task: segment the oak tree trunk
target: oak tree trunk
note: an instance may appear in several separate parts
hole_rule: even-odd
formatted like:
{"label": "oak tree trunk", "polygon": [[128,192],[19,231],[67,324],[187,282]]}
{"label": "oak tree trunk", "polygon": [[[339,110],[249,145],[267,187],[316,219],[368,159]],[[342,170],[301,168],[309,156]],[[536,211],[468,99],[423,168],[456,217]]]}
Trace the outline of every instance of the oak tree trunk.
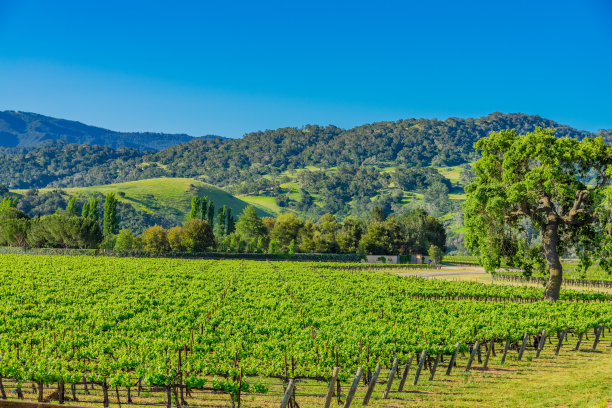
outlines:
{"label": "oak tree trunk", "polygon": [[562,266],[559,258],[558,249],[558,231],[559,225],[555,221],[543,226],[542,243],[544,254],[549,270],[549,279],[546,285],[544,296],[546,300],[557,301],[559,298],[562,281]]}

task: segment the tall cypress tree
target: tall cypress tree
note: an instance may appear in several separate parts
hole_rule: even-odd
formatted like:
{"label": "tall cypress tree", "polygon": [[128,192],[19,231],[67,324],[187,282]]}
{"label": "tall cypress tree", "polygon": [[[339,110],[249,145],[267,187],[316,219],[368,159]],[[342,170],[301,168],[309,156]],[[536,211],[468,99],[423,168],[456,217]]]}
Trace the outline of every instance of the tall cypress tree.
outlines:
{"label": "tall cypress tree", "polygon": [[208,216],[208,196],[206,196],[201,199],[201,218],[202,220],[206,220]]}
{"label": "tall cypress tree", "polygon": [[117,213],[117,199],[114,193],[110,192],[106,196],[104,208],[103,231],[104,235],[111,235],[119,233],[119,219]]}
{"label": "tall cypress tree", "polygon": [[97,198],[91,198],[88,207],[89,211],[87,215],[87,218],[89,218],[95,221],[95,222],[99,222],[99,213],[98,209],[99,199]]}
{"label": "tall cypress tree", "polygon": [[66,211],[70,216],[74,216],[78,215],[78,213],[75,206],[76,204],[76,198],[74,197],[72,197],[68,202],[67,206]]}
{"label": "tall cypress tree", "polygon": [[209,202],[208,209],[207,217],[208,219],[208,223],[210,224],[211,228],[214,226],[214,216],[215,208],[214,203],[212,200]]}
{"label": "tall cypress tree", "polygon": [[200,201],[199,196],[195,195],[192,197],[191,204],[191,209],[189,215],[189,220],[199,218],[200,208]]}
{"label": "tall cypress tree", "polygon": [[217,230],[217,236],[221,236],[226,234],[226,207],[225,205],[218,210],[216,232]]}
{"label": "tall cypress tree", "polygon": [[85,202],[82,208],[81,216],[84,218],[88,218],[89,214],[89,201],[85,201]]}
{"label": "tall cypress tree", "polygon": [[227,217],[226,230],[226,234],[232,234],[235,230],[235,220],[233,216],[232,215],[232,210],[229,206],[227,209]]}

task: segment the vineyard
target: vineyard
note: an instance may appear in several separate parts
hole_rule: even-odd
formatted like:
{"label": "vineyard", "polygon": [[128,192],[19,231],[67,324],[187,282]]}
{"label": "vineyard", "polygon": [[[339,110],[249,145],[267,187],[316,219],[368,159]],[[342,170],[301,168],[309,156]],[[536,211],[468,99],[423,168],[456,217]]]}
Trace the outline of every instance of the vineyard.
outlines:
{"label": "vineyard", "polygon": [[345,264],[215,260],[146,259],[75,256],[2,255],[0,261],[0,397],[99,406],[127,404],[173,406],[334,406],[367,405],[374,394],[379,399],[391,398],[418,383],[472,368],[521,360],[526,353],[559,353],[582,347],[609,349],[607,333],[612,326],[612,296],[604,293],[564,290],[557,303],[541,302],[542,288],[439,281],[397,276],[392,269],[347,268]]}

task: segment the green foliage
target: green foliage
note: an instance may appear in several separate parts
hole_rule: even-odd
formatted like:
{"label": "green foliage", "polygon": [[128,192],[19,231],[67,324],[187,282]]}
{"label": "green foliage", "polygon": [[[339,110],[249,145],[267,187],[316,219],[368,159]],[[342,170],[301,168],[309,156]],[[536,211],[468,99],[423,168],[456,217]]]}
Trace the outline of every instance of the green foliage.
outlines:
{"label": "green foliage", "polygon": [[3,202],[3,206],[0,206],[0,246],[13,246],[22,247],[26,246],[30,225],[29,217],[23,212],[11,206],[6,207]]}
{"label": "green foliage", "polygon": [[337,240],[340,252],[345,253],[357,253],[359,248],[359,243],[365,230],[365,226],[363,222],[357,218],[353,217],[349,217],[344,220],[340,229],[337,234]]}
{"label": "green foliage", "polygon": [[398,244],[400,237],[400,227],[392,218],[391,220],[370,222],[367,233],[362,237],[361,242],[365,251],[369,254],[382,255],[397,254]]}
{"label": "green foliage", "polygon": [[170,250],[170,245],[168,240],[167,231],[161,226],[156,225],[146,229],[142,235],[142,239],[144,246],[144,251],[155,252],[162,252]]}
{"label": "green foliage", "polygon": [[249,205],[244,210],[242,214],[240,215],[235,229],[237,234],[246,239],[256,239],[260,237],[263,237],[268,233],[261,219],[258,215],[254,207]]}
{"label": "green foliage", "polygon": [[76,198],[74,197],[72,197],[68,202],[66,209],[67,216],[68,215],[77,216],[78,214],[78,212],[75,205],[76,205]]}
{"label": "green foliage", "polygon": [[432,244],[429,249],[428,252],[429,257],[431,261],[435,264],[440,264],[442,261],[444,256],[444,252],[439,247]]}
{"label": "green foliage", "polygon": [[134,238],[132,232],[128,229],[122,229],[117,236],[114,249],[121,251],[126,251],[134,249]]}
{"label": "green foliage", "polygon": [[103,231],[104,235],[113,235],[119,233],[119,218],[117,212],[117,199],[115,193],[110,192],[106,195],[104,207],[104,216],[103,225],[104,229]]}
{"label": "green foliage", "polygon": [[17,198],[15,197],[4,197],[0,203],[0,209],[15,208],[17,207]]}
{"label": "green foliage", "polygon": [[217,217],[217,221],[214,227],[214,231],[216,236],[220,237],[226,235],[227,235],[226,226],[226,220],[227,222],[226,213],[226,207],[225,205],[218,209]]}
{"label": "green foliage", "polygon": [[288,248],[288,253],[290,254],[294,254],[296,249],[295,240],[292,240],[289,245]]}
{"label": "green foliage", "polygon": [[208,196],[206,196],[201,199],[201,204],[200,215],[202,220],[206,220],[208,215],[208,205],[209,201]]}
{"label": "green foliage", "polygon": [[[606,225],[611,216],[604,195],[609,183],[607,167],[612,161],[612,148],[606,145],[601,138],[594,139],[586,138],[581,141],[567,138],[556,138],[552,129],[537,128],[535,132],[520,135],[514,130],[495,132],[474,144],[482,153],[482,158],[475,163],[475,181],[465,189],[469,197],[464,205],[465,223],[467,228],[466,245],[471,252],[479,255],[482,263],[487,271],[493,271],[505,261],[511,264],[528,256],[527,268],[539,267],[544,257],[551,276],[547,289],[547,297],[557,299],[563,275],[559,257],[573,247],[583,257],[601,258],[600,264],[605,265],[611,257],[607,245],[611,238]],[[542,251],[537,250],[537,235],[541,240]]]}
{"label": "green foliage", "polygon": [[279,240],[273,239],[272,239],[269,244],[268,247],[268,253],[271,254],[276,254],[280,253],[281,248],[281,244]]}
{"label": "green foliage", "polygon": [[208,206],[207,220],[210,226],[214,228],[214,217],[215,209],[214,202],[211,200],[210,199]]}
{"label": "green foliage", "polygon": [[178,252],[186,250],[183,243],[183,228],[179,226],[175,226],[168,230],[168,240],[171,251],[176,251]]}
{"label": "green foliage", "polygon": [[191,209],[189,214],[188,217],[189,220],[198,218],[201,214],[202,209],[200,199],[198,196],[193,196],[191,202]]}
{"label": "green foliage", "polygon": [[183,225],[182,232],[182,245],[186,250],[194,252],[202,252],[209,248],[213,247],[215,243],[215,237],[211,228],[207,221],[205,221],[198,219],[193,219],[188,221]]}
{"label": "green foliage", "polygon": [[287,248],[289,244],[292,240],[297,240],[301,230],[304,225],[304,221],[292,213],[286,213],[280,215],[277,219],[271,232],[270,233],[270,238],[278,243],[283,248]]}
{"label": "green foliage", "polygon": [[90,218],[62,215],[64,214],[54,214],[30,220],[30,228],[27,239],[29,246],[36,247],[65,248],[96,248],[102,241],[103,236],[99,224],[94,220]]}

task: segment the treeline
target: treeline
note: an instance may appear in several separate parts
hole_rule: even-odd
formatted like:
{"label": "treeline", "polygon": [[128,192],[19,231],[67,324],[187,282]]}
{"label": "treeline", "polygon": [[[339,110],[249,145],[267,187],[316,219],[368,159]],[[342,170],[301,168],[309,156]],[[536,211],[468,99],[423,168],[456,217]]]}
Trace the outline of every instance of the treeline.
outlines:
{"label": "treeline", "polygon": [[[216,224],[210,224],[211,218],[201,216],[209,212],[193,210],[191,219],[182,226],[165,229],[159,226],[150,227],[140,236],[135,236],[127,229],[122,230],[117,237],[114,249],[121,250],[141,250],[157,252],[170,251],[196,251],[215,250],[220,252],[243,253],[330,253],[393,254],[408,255],[442,253],[446,250],[446,233],[442,223],[422,210],[413,210],[400,214],[385,215],[380,207],[375,208],[367,218],[348,217],[342,222],[337,221],[335,216],[328,213],[316,220],[304,220],[292,213],[285,213],[276,218],[268,217],[260,218],[253,206],[248,206],[235,221],[228,211],[219,210]],[[199,201],[194,200],[192,209],[204,208]],[[208,209],[212,208],[208,202]]]}
{"label": "treeline", "polygon": [[315,221],[302,219],[292,213],[285,213],[276,218],[268,217],[260,218],[255,209],[250,205],[236,220],[230,208],[224,206],[216,210],[214,203],[206,197],[193,196],[189,220],[182,225],[167,229],[157,225],[147,228],[141,235],[135,235],[129,228],[119,230],[118,201],[114,193],[108,193],[105,198],[101,218],[98,198],[92,198],[79,209],[75,198],[70,199],[65,208],[50,215],[32,218],[17,208],[17,200],[13,197],[5,197],[0,205],[0,245],[22,247],[59,248],[103,248],[121,250],[137,250],[154,252],[177,251],[203,252],[210,251],[241,253],[348,253],[371,254],[418,254],[441,253],[445,251],[446,235],[444,227],[439,221],[422,210],[413,210],[400,214],[386,215],[381,207],[374,208],[367,218],[348,217],[340,223],[333,214],[325,214]]}
{"label": "treeline", "polygon": [[88,186],[159,177],[203,177],[204,181],[220,186],[234,185],[259,179],[265,175],[312,166],[327,168],[349,163],[356,166],[385,165],[391,163],[412,168],[457,165],[474,159],[473,143],[493,131],[514,128],[520,133],[534,130],[536,126],[555,127],[558,136],[583,137],[588,134],[537,116],[495,113],[479,119],[463,119],[453,118],[445,120],[411,119],[369,124],[345,130],[332,126],[307,126],[303,128],[286,128],[250,133],[239,139],[197,139],[156,152],[145,152],[125,148],[107,152],[101,146],[79,146],[58,142],[32,148],[5,148],[0,150],[0,182],[12,188]]}

